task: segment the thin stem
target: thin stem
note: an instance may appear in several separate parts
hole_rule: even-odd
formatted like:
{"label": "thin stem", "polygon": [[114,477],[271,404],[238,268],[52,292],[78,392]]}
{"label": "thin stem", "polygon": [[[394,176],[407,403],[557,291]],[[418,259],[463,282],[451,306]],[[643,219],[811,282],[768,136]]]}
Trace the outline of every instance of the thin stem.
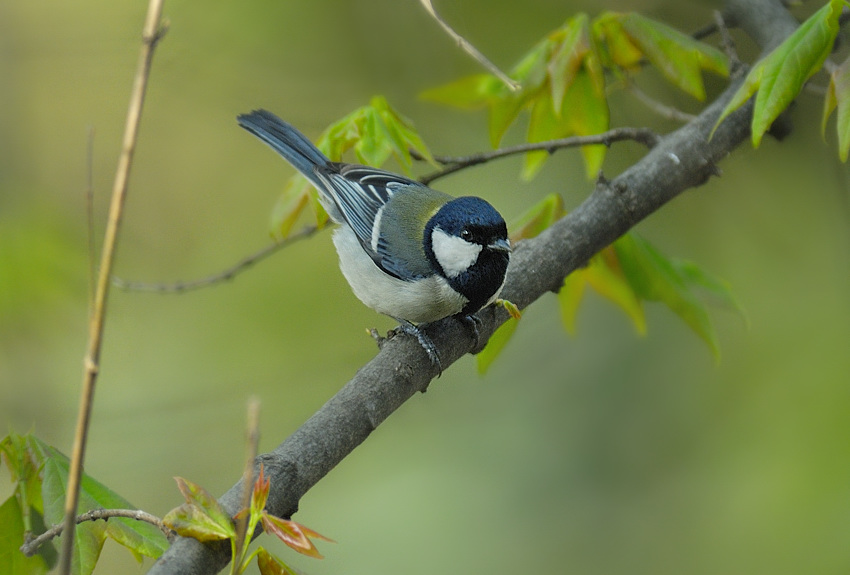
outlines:
{"label": "thin stem", "polygon": [[633,82],[629,82],[627,88],[634,96],[646,106],[656,113],[665,118],[672,120],[686,123],[691,121],[697,117],[682,111],[678,109],[658,101],[651,97],[636,86]]}
{"label": "thin stem", "polygon": [[258,453],[259,431],[259,417],[260,403],[257,398],[253,397],[248,401],[246,440],[246,458],[244,466],[243,477],[242,510],[246,510],[237,521],[236,530],[236,536],[233,548],[234,552],[232,566],[236,569],[235,573],[241,573],[245,566],[245,556],[252,537],[255,525],[251,501],[254,479],[254,461]]}
{"label": "thin stem", "polygon": [[200,279],[171,284],[130,281],[114,276],[111,280],[115,286],[128,291],[140,291],[164,293],[180,293],[210,286],[220,282],[230,280],[254,264],[268,257],[279,250],[299,240],[309,237],[318,231],[317,226],[308,226],[284,239],[264,247],[222,271]]}
{"label": "thin stem", "polygon": [[486,69],[506,85],[510,90],[515,92],[521,89],[521,85],[503,72],[468,41],[459,34],[437,13],[432,4],[431,0],[420,0],[420,2],[426,10],[438,23],[449,36],[465,51],[477,61]]}
{"label": "thin stem", "polygon": [[115,179],[102,252],[93,308],[89,323],[89,340],[84,362],[83,386],[80,401],[72,456],[66,493],[63,543],[58,572],[64,575],[70,574],[73,553],[76,511],[79,499],[79,491],[96,381],[99,368],[99,361],[110,280],[132,161],[135,149],[143,104],[155,47],[164,32],[160,25],[163,0],[150,0],[143,32],[143,41],[129,106],[122,148]]}
{"label": "thin stem", "polygon": [[[79,515],[75,517],[75,524],[98,520],[107,520],[111,518],[127,518],[145,522],[154,525],[159,529],[170,539],[173,533],[162,523],[159,517],[141,510],[127,509],[95,509]],[[44,543],[60,535],[65,528],[64,522],[56,525],[40,535],[25,542],[19,550],[27,556],[33,556]]]}
{"label": "thin stem", "polygon": [[545,151],[552,153],[558,149],[598,144],[609,146],[614,142],[626,140],[633,140],[643,144],[649,148],[655,147],[659,140],[658,134],[647,128],[633,128],[626,127],[613,129],[599,134],[584,136],[576,136],[542,142],[526,143],[462,157],[435,157],[436,161],[446,166],[444,168],[419,179],[425,185],[437,179],[467,168],[511,155],[521,154],[533,151]]}

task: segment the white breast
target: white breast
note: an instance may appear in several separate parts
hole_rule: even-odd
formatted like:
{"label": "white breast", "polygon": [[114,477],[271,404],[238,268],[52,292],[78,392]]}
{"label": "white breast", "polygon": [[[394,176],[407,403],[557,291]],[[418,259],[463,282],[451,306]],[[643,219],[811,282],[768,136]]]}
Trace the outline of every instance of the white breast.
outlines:
{"label": "white breast", "polygon": [[[380,270],[374,262],[363,249],[350,227],[342,225],[335,231],[333,239],[339,255],[341,269],[356,296],[366,305],[382,314],[416,323],[424,323],[434,321],[460,312],[468,300],[449,286],[447,281],[438,275],[414,281],[405,281],[392,277]],[[439,256],[435,246],[435,255]],[[463,264],[458,260],[457,265]]]}

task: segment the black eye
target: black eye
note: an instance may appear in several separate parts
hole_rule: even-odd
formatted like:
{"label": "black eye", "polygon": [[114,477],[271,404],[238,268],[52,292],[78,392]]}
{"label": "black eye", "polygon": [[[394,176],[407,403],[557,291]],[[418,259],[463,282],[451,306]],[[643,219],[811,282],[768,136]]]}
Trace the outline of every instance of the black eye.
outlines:
{"label": "black eye", "polygon": [[467,241],[471,241],[473,237],[473,236],[472,232],[468,229],[464,228],[465,229],[461,230],[460,237],[465,240]]}

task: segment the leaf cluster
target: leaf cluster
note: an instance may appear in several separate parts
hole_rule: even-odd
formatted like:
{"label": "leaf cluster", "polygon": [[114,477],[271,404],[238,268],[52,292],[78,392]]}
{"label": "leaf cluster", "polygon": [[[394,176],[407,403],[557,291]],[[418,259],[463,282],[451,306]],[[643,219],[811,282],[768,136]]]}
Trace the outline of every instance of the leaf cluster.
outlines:
{"label": "leaf cluster", "polygon": [[[23,574],[47,573],[55,564],[59,556],[52,543],[43,544],[36,555],[27,558],[20,550],[27,537],[45,532],[47,526],[60,523],[64,515],[64,502],[69,470],[69,460],[64,454],[32,435],[20,435],[11,433],[0,441],[0,453],[9,470],[15,491],[0,507],[0,535],[0,573]],[[113,518],[103,522],[89,521],[76,525],[76,542],[71,567],[74,575],[86,575],[92,573],[106,539],[110,538],[128,549],[140,563],[143,556],[157,558],[167,549],[168,543],[162,532],[150,524],[123,518]],[[128,501],[88,475],[83,475],[79,503],[79,512],[97,509],[135,509]]]}
{"label": "leaf cluster", "polygon": [[315,558],[323,558],[311,539],[332,540],[296,522],[277,517],[264,510],[271,484],[262,467],[252,489],[250,506],[237,514],[236,519],[246,519],[244,533],[239,533],[236,523],[221,506],[216,499],[200,486],[180,477],[175,478],[179,489],[185,498],[185,503],[168,513],[162,521],[181,536],[191,537],[203,542],[229,539],[231,546],[231,575],[242,574],[256,556],[260,572],[264,575],[296,575],[295,571],[279,558],[262,547],[257,547],[252,553],[248,554],[248,546],[258,525],[262,525],[264,531],[277,537],[289,547],[302,554]]}
{"label": "leaf cluster", "polygon": [[[821,70],[833,49],[839,29],[839,18],[844,8],[850,4],[843,0],[831,0],[809,18],[790,36],[756,64],[749,72],[744,83],[726,107],[717,121],[717,125],[755,95],[755,100],[751,128],[753,145],[757,147],[773,123],[797,97],[811,77]],[[846,161],[850,152],[850,57],[831,72],[823,109],[822,130],[825,134],[828,118],[837,107],[837,128],[840,159]]]}
{"label": "leaf cluster", "polygon": [[[610,126],[608,94],[615,86],[619,86],[647,63],[659,69],[663,76],[680,89],[701,101],[706,97],[701,73],[706,70],[726,76],[729,70],[728,60],[722,52],[666,25],[636,13],[606,12],[593,19],[582,13],[573,16],[535,45],[512,69],[511,77],[522,85],[519,91],[512,90],[492,74],[479,74],[424,92],[423,97],[448,105],[466,109],[487,108],[489,112],[489,131],[491,143],[496,148],[524,109],[530,111],[526,138],[527,142],[540,142],[577,135],[581,136],[605,132]],[[588,177],[595,177],[601,168],[606,148],[596,144],[582,148]],[[534,177],[549,155],[543,151],[528,153],[522,174],[527,178]]]}
{"label": "leaf cluster", "polygon": [[[576,334],[577,313],[585,292],[590,288],[617,306],[629,317],[637,332],[642,335],[647,333],[644,302],[662,302],[675,313],[705,341],[715,358],[719,359],[719,343],[708,312],[709,303],[718,303],[745,316],[743,310],[735,298],[728,282],[715,277],[693,262],[666,257],[648,241],[633,232],[629,232],[591,258],[587,265],[566,277],[557,296],[562,324],[568,333]],[[567,213],[560,195],[551,194],[529,210],[512,228],[511,240],[515,242],[537,236]],[[508,343],[518,326],[517,317],[512,317],[496,330],[483,351],[477,355],[478,372],[485,372]]]}
{"label": "leaf cluster", "polygon": [[[332,124],[324,131],[316,143],[317,147],[332,161],[341,161],[344,153],[352,149],[359,163],[366,165],[380,166],[393,157],[403,172],[409,175],[413,161],[412,152],[431,163],[435,163],[428,148],[410,121],[392,108],[383,96],[374,96],[368,105],[358,108]],[[302,175],[298,174],[290,179],[272,214],[272,231],[278,238],[286,238],[293,232],[295,225],[309,206],[312,210],[315,224],[320,228],[327,223],[328,217],[318,200],[316,192]]]}

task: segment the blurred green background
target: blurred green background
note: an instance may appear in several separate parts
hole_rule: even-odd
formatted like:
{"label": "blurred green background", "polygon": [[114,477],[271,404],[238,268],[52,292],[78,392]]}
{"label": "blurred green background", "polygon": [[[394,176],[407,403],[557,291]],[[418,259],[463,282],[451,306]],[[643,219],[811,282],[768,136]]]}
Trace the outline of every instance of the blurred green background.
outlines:
{"label": "blurred green background", "polygon": [[[721,165],[724,176],[682,196],[637,228],[669,255],[691,259],[730,281],[752,324],[726,311],[713,313],[723,353],[717,366],[705,344],[666,308],[648,306],[649,335],[638,338],[626,317],[596,295],[586,297],[575,339],[562,332],[553,296],[543,298],[527,311],[514,341],[484,378],[467,357],[407,404],[302,500],[297,520],[339,541],[319,547],[327,559],[312,561],[265,541],[294,565],[311,574],[540,573],[621,574],[702,573],[847,573],[850,568],[850,205],[848,167],[838,162],[833,137],[820,138],[820,96],[804,95],[794,113],[796,131],[782,144],[768,139],[757,152],[745,144]],[[265,106],[315,138],[325,126],[380,93],[415,123],[436,153],[461,154],[488,148],[484,115],[446,110],[418,99],[421,90],[479,71],[414,1],[174,1],[165,4],[171,28],[156,55],[115,269],[123,279],[162,282],[199,278],[224,268],[269,242],[268,216],[292,169],[234,123],[238,113]],[[262,402],[262,450],[272,450],[376,353],[363,328],[393,326],[357,302],[340,275],[328,232],[288,248],[227,283],[185,295],[112,292],[86,466],[88,472],[149,512],[162,515],[181,501],[171,476],[184,476],[220,494],[241,474],[246,399],[255,394]],[[100,242],[147,2],[27,1],[0,2],[0,428],[34,432],[70,453],[87,330],[86,133],[93,126],[96,236]],[[472,1],[437,4],[444,16],[496,63],[508,69],[537,39],[577,11],[637,10],[689,31],[710,21],[713,2]],[[551,191],[574,207],[592,190],[575,150],[558,153],[532,183],[519,181],[521,158],[479,167],[438,182],[443,191],[487,197],[510,221]],[[624,95],[615,97],[614,122],[673,129]],[[97,573],[140,572],[128,552],[108,542]],[[662,85],[651,71],[640,79],[644,90],[692,112],[700,105]],[[618,144],[606,159],[605,174],[613,177],[643,153],[637,145]],[[10,493],[4,469],[0,497]],[[745,56],[754,48],[738,35]],[[708,78],[715,94],[724,82]]]}

